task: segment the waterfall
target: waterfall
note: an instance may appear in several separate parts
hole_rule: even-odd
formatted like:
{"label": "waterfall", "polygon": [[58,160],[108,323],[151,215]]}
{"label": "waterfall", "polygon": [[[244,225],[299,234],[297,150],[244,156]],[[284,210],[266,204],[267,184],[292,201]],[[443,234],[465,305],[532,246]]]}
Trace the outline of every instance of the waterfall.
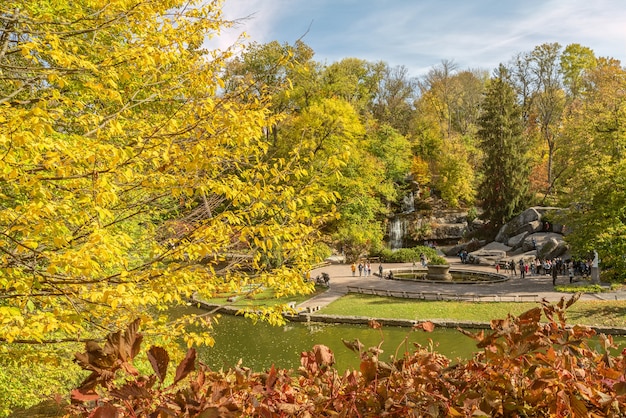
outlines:
{"label": "waterfall", "polygon": [[414,201],[414,196],[413,192],[411,192],[403,197],[401,207],[402,213],[409,213],[414,212],[415,208]]}
{"label": "waterfall", "polygon": [[389,244],[391,249],[395,249],[402,248],[403,244],[404,235],[406,230],[406,220],[405,220],[398,216],[396,216],[390,220],[389,225],[389,233],[388,231],[389,239]]}

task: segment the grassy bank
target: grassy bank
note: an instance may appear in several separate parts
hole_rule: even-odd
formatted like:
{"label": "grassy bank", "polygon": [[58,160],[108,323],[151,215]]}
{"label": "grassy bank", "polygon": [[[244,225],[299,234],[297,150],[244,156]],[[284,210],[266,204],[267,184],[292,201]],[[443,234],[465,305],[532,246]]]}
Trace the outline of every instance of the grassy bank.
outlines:
{"label": "grassy bank", "polygon": [[266,306],[271,306],[293,302],[297,304],[301,303],[317,295],[325,292],[327,288],[316,287],[313,293],[306,295],[293,295],[277,298],[272,290],[264,288],[253,290],[246,294],[225,293],[216,295],[211,297],[201,294],[197,296],[208,303],[218,305],[225,305],[237,307],[257,306],[261,307]]}
{"label": "grassy bank", "polygon": [[[424,301],[351,294],[341,298],[322,309],[319,313],[337,315],[361,316],[381,318],[398,318],[416,320],[432,320],[436,319],[487,322],[493,319],[504,318],[508,314],[517,315],[540,305],[534,302],[511,303],[505,302],[467,302],[445,301]],[[616,327],[626,327],[626,301],[578,301],[568,309],[568,323],[593,326]]]}

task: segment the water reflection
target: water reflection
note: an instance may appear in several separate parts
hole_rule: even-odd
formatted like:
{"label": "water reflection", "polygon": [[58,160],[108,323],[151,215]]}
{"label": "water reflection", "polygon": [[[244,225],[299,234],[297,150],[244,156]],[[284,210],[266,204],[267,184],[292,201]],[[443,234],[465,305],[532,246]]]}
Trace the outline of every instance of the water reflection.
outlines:
{"label": "water reflection", "polygon": [[[315,324],[291,323],[277,328],[265,323],[254,324],[243,318],[223,315],[215,329],[214,336],[216,342],[214,347],[199,348],[199,356],[201,361],[213,368],[228,367],[235,365],[239,359],[243,359],[243,365],[257,371],[268,369],[273,364],[279,368],[295,369],[299,366],[300,352],[311,350],[315,344],[325,344],[335,353],[338,371],[360,367],[357,354],[345,347],[341,340],[352,341],[357,338],[367,347],[377,346],[384,337],[382,348],[384,352],[381,358],[386,359],[397,352],[400,356],[405,350],[414,351],[414,342],[428,347],[432,340],[436,351],[452,359],[460,358],[467,359],[477,350],[474,341],[455,330],[440,328],[431,333],[420,331],[411,332],[408,328],[386,327],[381,331],[371,329],[366,326],[335,324]],[[402,344],[406,337],[408,343]]]}

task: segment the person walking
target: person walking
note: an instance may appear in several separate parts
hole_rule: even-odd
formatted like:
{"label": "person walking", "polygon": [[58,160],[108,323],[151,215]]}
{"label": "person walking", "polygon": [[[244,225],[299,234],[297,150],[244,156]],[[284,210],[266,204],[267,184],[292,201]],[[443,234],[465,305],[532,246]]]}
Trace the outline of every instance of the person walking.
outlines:
{"label": "person walking", "polygon": [[381,263],[378,268],[379,272],[379,276],[382,280],[383,276],[383,266]]}
{"label": "person walking", "polygon": [[552,266],[551,270],[553,286],[557,285],[556,284],[556,280],[558,275],[558,268],[557,270],[556,266]]}
{"label": "person walking", "polygon": [[352,276],[354,277],[356,273],[356,264],[353,262],[351,266]]}
{"label": "person walking", "polygon": [[569,281],[570,285],[573,281],[574,275],[574,268],[571,259],[567,265],[567,266],[569,278]]}
{"label": "person walking", "polygon": [[523,280],[525,277],[526,268],[524,260],[521,258],[520,257],[519,264],[520,272],[520,276]]}
{"label": "person walking", "polygon": [[362,263],[360,262],[358,265],[359,277],[361,277],[363,272],[364,267]]}

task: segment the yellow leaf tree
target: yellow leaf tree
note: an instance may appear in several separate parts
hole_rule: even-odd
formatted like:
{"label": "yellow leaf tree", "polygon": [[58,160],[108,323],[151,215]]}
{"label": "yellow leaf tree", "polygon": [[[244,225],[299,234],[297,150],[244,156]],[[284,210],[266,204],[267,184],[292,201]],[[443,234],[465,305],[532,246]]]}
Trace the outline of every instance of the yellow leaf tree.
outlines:
{"label": "yellow leaf tree", "polygon": [[[271,123],[267,97],[248,104],[239,98],[242,92],[221,90],[224,65],[233,52],[205,50],[206,42],[230,24],[221,17],[221,1],[142,0],[18,0],[0,4],[0,349],[3,356],[32,343],[56,343],[97,338],[140,316],[143,327],[175,337],[187,319],[171,322],[158,312],[185,302],[196,290],[207,294],[226,289],[236,292],[248,283],[269,286],[280,295],[311,291],[301,276],[313,261],[309,247],[323,215],[312,216],[305,203],[313,199],[334,199],[314,185],[293,187],[301,173],[294,160],[269,158],[263,128]],[[297,195],[310,195],[310,199],[293,199]],[[266,318],[278,319],[271,310]]]}

